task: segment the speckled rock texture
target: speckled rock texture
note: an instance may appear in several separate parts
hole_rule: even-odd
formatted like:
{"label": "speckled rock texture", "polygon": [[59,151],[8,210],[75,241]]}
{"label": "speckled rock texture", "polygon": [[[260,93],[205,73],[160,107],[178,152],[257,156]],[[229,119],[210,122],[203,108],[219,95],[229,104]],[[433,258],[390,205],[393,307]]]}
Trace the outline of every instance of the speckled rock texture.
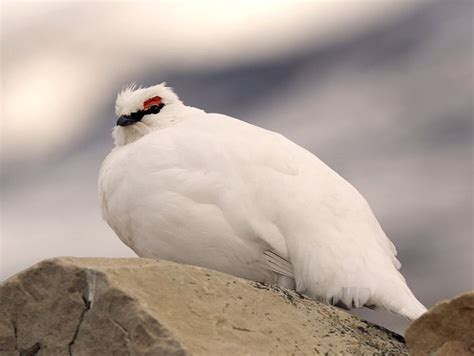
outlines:
{"label": "speckled rock texture", "polygon": [[306,354],[337,355],[408,354],[402,337],[382,328],[364,321],[340,309],[308,299],[294,292],[241,279],[206,269],[147,259],[73,258],[59,258],[44,261],[12,277],[0,285],[0,355],[7,355],[255,355]]}
{"label": "speckled rock texture", "polygon": [[408,346],[410,350],[410,354],[417,356],[430,355],[448,355],[469,356],[474,355],[474,290],[460,295],[451,300],[441,302],[432,307],[429,311],[416,320],[410,325],[405,334]]}

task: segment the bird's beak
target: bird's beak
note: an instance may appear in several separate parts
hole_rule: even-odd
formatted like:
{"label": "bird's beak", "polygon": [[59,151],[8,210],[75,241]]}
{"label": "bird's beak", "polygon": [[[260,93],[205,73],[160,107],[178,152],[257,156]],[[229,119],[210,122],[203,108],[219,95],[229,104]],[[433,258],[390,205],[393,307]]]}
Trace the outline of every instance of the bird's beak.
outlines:
{"label": "bird's beak", "polygon": [[116,124],[119,126],[127,126],[135,124],[138,121],[128,116],[120,116],[118,119]]}

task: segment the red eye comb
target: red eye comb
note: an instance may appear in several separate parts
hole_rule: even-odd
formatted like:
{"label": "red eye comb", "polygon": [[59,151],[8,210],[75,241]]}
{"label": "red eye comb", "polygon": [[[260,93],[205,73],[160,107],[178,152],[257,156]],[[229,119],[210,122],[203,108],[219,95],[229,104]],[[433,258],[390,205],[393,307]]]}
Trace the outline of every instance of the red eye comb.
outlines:
{"label": "red eye comb", "polygon": [[151,106],[156,105],[160,105],[162,100],[162,98],[158,96],[156,96],[146,100],[143,104],[144,110],[146,110],[150,108]]}

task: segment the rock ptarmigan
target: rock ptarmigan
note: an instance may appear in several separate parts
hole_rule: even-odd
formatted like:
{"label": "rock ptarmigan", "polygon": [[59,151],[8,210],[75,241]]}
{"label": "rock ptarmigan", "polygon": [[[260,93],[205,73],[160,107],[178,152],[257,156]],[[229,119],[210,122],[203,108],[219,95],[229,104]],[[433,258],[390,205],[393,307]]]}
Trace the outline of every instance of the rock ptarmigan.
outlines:
{"label": "rock ptarmigan", "polygon": [[210,113],[183,104],[171,88],[162,84],[146,88],[127,87],[119,93],[116,103],[117,125],[113,131],[115,146],[104,162],[99,177],[99,200],[104,218],[121,240],[141,257],[164,259],[213,269],[244,278],[289,287],[330,304],[342,304],[349,308],[367,306],[386,309],[410,319],[418,318],[426,309],[411,292],[399,270],[400,266],[394,246],[384,233],[366,201],[357,190],[310,152],[278,134],[225,115]]}

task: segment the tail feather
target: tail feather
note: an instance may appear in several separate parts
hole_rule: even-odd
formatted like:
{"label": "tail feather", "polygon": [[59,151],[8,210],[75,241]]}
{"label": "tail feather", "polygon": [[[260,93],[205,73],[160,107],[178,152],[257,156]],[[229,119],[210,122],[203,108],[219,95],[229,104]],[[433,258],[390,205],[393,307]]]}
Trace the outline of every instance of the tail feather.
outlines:
{"label": "tail feather", "polygon": [[413,296],[409,305],[406,306],[397,311],[393,311],[396,313],[412,321],[417,319],[423,314],[427,311],[427,308],[422,304]]}
{"label": "tail feather", "polygon": [[427,311],[426,307],[421,303],[418,300],[411,291],[402,278],[393,283],[392,281],[390,288],[384,288],[382,294],[374,293],[374,294],[370,301],[373,304],[406,318],[410,320],[414,320],[418,318]]}
{"label": "tail feather", "polygon": [[399,315],[410,320],[414,320],[418,318],[427,311],[426,307],[420,303],[411,291],[402,278],[396,278],[389,281],[387,279],[385,285],[379,284],[375,289],[355,287],[342,288],[336,293],[331,293],[326,295],[325,301],[330,304],[336,305],[340,302],[349,309],[353,308],[366,307],[373,309],[384,309]]}

